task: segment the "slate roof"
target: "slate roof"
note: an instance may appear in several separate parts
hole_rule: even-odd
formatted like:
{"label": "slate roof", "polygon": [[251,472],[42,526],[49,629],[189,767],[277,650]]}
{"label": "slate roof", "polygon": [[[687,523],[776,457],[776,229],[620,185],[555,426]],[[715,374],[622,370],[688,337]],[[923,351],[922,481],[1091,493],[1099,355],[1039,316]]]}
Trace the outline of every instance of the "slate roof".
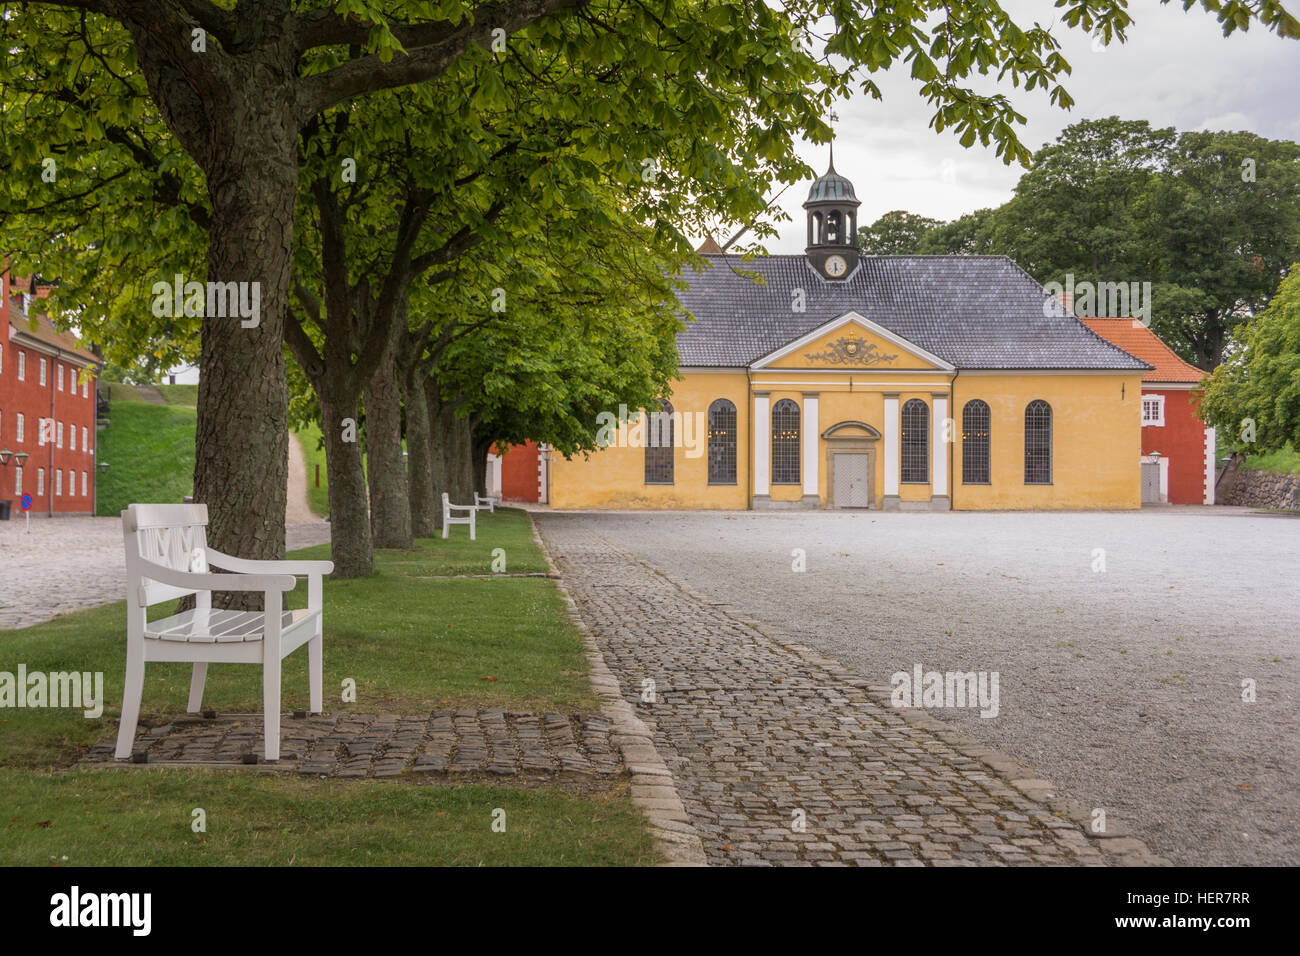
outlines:
{"label": "slate roof", "polygon": [[[961,369],[1071,369],[1145,371],[1151,366],[1105,340],[1068,312],[1044,316],[1043,302],[1051,298],[1037,282],[1006,256],[864,256],[848,279],[832,282],[821,277],[802,255],[771,255],[746,261],[737,256],[704,255],[702,272],[687,271],[681,278],[690,286],[677,294],[682,310],[694,318],[677,337],[681,366],[742,367],[851,310]],[[794,289],[805,291],[806,312],[791,310]],[[762,275],[763,284],[737,270]]]}
{"label": "slate roof", "polygon": [[1150,329],[1139,320],[1127,318],[1089,318],[1082,320],[1093,330],[1114,344],[1151,365],[1153,369],[1142,376],[1143,383],[1198,383],[1206,377],[1207,373],[1185,361],[1175,353]]}

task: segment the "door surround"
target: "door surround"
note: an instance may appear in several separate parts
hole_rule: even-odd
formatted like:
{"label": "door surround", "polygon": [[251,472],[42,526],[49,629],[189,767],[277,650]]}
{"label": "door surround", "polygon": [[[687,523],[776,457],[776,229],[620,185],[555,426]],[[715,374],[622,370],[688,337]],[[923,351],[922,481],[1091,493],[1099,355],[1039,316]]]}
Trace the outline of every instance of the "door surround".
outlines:
{"label": "door surround", "polygon": [[820,437],[826,442],[826,485],[827,491],[825,509],[839,511],[841,507],[834,498],[836,456],[840,454],[867,455],[867,509],[876,509],[875,484],[876,445],[882,436],[878,430],[861,421],[846,420],[833,425],[824,431]]}

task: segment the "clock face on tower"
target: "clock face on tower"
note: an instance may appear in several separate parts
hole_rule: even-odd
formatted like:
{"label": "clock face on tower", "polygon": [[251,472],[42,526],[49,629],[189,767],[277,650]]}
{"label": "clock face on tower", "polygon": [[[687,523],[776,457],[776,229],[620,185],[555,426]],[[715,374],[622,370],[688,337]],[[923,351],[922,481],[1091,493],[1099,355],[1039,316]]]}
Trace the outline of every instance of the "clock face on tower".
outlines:
{"label": "clock face on tower", "polygon": [[845,258],[839,255],[831,255],[825,261],[824,268],[828,276],[835,278],[843,277],[847,270],[847,264]]}

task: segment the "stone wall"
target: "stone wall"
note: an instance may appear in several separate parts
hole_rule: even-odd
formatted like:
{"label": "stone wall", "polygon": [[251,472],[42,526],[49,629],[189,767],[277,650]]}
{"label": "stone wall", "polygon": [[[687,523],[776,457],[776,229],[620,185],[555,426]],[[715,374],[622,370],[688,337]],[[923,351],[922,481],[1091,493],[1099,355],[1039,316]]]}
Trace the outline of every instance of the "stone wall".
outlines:
{"label": "stone wall", "polygon": [[1234,454],[1217,485],[1216,499],[1218,503],[1226,505],[1241,505],[1259,508],[1300,509],[1300,475],[1291,475],[1248,469],[1241,466],[1241,459]]}

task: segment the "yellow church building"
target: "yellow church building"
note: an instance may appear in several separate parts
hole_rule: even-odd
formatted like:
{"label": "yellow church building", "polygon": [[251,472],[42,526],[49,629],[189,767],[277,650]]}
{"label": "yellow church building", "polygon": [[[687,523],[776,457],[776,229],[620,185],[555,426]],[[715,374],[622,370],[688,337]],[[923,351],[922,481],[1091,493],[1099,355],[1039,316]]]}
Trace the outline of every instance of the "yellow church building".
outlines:
{"label": "yellow church building", "polygon": [[858,202],[852,184],[832,168],[812,185],[806,204],[808,236],[805,254],[747,259],[707,253],[679,297],[686,324],[677,340],[681,370],[664,409],[608,417],[599,452],[547,462],[549,503],[557,509],[1127,509],[1140,507],[1141,377],[1149,366],[1093,332],[1011,260],[1000,256],[864,256],[856,248]]}

